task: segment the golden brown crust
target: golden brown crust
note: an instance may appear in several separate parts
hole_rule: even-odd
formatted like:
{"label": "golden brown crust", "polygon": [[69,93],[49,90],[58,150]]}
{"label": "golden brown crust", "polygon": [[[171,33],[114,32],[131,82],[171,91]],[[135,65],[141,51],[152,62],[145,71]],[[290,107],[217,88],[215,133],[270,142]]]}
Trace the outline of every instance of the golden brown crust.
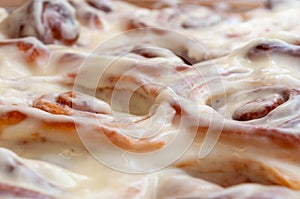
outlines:
{"label": "golden brown crust", "polygon": [[132,152],[139,153],[152,152],[158,150],[165,146],[165,143],[161,141],[151,141],[147,139],[131,139],[126,136],[123,135],[115,130],[107,128],[100,128],[100,132],[103,132],[110,141],[116,146],[124,150]]}
{"label": "golden brown crust", "polygon": [[0,47],[3,46],[16,46],[18,50],[22,51],[22,55],[27,62],[30,63],[36,63],[39,59],[43,58],[47,58],[50,54],[50,51],[41,43],[37,40],[33,38],[29,39],[18,39],[14,40],[0,41]]}
{"label": "golden brown crust", "polygon": [[[52,95],[47,96],[43,96],[39,98],[33,102],[33,107],[45,111],[54,115],[63,115],[76,117],[77,116],[94,119],[101,117],[101,113],[93,111],[84,100],[80,93],[67,92],[61,94],[56,97]],[[121,124],[117,124],[113,121],[106,124],[92,124],[95,125],[91,128],[96,132],[93,133],[99,133],[103,134],[114,144],[124,150],[140,153],[148,152],[157,150],[161,148],[165,145],[163,141],[152,141],[148,139],[139,139],[131,138],[127,136],[122,134],[119,129]],[[82,125],[75,117],[73,122],[54,122],[43,120],[41,125],[42,129],[46,131],[50,130],[57,130],[65,132],[68,134],[68,132],[76,132],[76,128]],[[126,124],[121,128],[126,128],[126,126],[131,124]],[[68,136],[74,136],[72,133]],[[77,98],[81,99],[79,102]],[[94,100],[91,97],[90,100]]]}
{"label": "golden brown crust", "polygon": [[71,112],[65,109],[59,105],[57,104],[52,104],[54,103],[43,101],[37,100],[33,103],[33,107],[36,108],[37,108],[50,113],[60,115],[71,115]]}
{"label": "golden brown crust", "polygon": [[1,129],[8,126],[13,125],[15,125],[21,122],[27,118],[27,114],[26,116],[24,113],[17,111],[11,111],[7,112],[5,114],[1,114],[0,117],[0,125]]}
{"label": "golden brown crust", "polygon": [[184,170],[190,174],[194,176],[202,178],[216,183],[226,187],[231,186],[238,184],[245,183],[258,183],[268,185],[276,185],[285,186],[296,190],[300,190],[300,183],[297,177],[287,174],[287,171],[276,167],[269,164],[265,164],[264,162],[245,157],[232,156],[223,160],[220,166],[220,162],[215,160],[210,162],[210,165],[219,165],[219,166],[202,166],[208,163],[204,160],[192,160],[183,162],[176,164],[176,168],[177,167]]}

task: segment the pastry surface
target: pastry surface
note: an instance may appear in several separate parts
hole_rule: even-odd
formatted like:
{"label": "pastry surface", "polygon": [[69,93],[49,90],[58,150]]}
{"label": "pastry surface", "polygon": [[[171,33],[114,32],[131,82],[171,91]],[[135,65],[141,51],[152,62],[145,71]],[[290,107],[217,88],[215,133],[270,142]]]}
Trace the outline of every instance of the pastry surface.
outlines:
{"label": "pastry surface", "polygon": [[196,198],[300,198],[300,136],[300,111],[300,59],[299,32],[300,2],[295,0],[253,1],[163,1],[55,0],[37,0],[23,2],[17,6],[0,8],[0,118],[0,197],[16,198]]}

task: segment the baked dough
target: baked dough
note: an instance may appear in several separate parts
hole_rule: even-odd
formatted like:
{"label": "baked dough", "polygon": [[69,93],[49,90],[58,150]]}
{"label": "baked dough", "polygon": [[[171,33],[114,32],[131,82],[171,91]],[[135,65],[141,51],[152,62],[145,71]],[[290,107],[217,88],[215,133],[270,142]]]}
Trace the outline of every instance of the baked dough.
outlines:
{"label": "baked dough", "polygon": [[25,2],[18,9],[1,9],[0,74],[0,157],[0,169],[3,174],[0,178],[0,197],[29,198],[258,198],[299,198],[300,181],[299,138],[299,72],[298,68],[300,51],[298,31],[299,25],[296,19],[300,17],[299,1],[225,1],[176,2],[158,1],[149,3],[100,0],[64,0],[60,1],[37,0]]}

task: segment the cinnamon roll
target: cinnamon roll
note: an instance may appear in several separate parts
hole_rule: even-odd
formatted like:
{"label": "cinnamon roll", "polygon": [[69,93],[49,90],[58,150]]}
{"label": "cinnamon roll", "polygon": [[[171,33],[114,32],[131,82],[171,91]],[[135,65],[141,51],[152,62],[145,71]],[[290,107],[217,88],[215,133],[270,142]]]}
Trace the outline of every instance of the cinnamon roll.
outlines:
{"label": "cinnamon roll", "polygon": [[192,2],[184,0],[175,2],[163,1],[144,2],[96,0],[66,0],[62,1],[34,0],[26,2],[18,8],[3,8],[0,13],[0,144],[0,197],[15,198],[195,198],[298,198],[300,186],[300,160],[297,155],[300,151],[299,128],[300,87],[298,21],[300,4],[297,0],[281,1],[206,1]]}

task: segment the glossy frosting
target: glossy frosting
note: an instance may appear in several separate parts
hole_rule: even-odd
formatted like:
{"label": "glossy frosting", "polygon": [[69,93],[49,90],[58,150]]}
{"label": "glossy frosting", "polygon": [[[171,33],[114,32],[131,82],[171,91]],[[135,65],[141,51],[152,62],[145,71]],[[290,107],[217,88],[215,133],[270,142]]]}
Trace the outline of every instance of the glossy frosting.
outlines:
{"label": "glossy frosting", "polygon": [[249,197],[284,198],[298,198],[300,186],[299,132],[300,76],[298,68],[300,51],[298,31],[299,25],[296,19],[300,17],[299,1],[272,1],[249,4],[229,3],[208,3],[190,5],[186,2],[176,1],[179,5],[165,1],[157,2],[155,9],[142,8],[122,1],[92,1],[71,0],[55,1],[39,0],[30,1],[10,12],[4,9],[0,10],[1,27],[0,44],[0,172],[0,197],[49,198],[243,198]]}

